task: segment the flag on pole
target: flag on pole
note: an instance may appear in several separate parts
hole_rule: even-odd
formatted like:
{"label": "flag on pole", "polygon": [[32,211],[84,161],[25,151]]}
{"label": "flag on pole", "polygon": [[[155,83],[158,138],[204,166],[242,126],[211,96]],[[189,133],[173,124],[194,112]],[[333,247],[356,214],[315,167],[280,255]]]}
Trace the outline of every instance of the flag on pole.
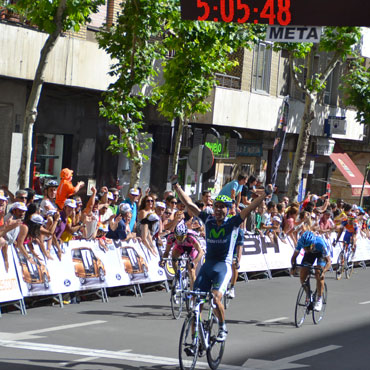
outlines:
{"label": "flag on pole", "polygon": [[276,136],[273,147],[272,160],[272,168],[271,185],[275,186],[279,166],[284,146],[285,140],[288,121],[289,109],[289,96],[286,96],[283,101],[282,112],[280,118]]}

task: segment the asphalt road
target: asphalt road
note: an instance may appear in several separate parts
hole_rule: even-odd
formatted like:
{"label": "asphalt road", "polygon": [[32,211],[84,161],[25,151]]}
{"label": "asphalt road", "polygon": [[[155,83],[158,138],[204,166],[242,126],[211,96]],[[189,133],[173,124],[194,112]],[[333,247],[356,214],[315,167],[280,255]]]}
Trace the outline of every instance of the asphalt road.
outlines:
{"label": "asphalt road", "polygon": [[[169,303],[169,293],[160,291],[144,293],[143,297],[125,296],[111,298],[107,304],[96,300],[63,307],[47,306],[28,309],[26,317],[16,311],[4,314],[0,320],[0,370],[70,369],[81,370],[85,369],[166,370],[178,369],[178,341],[183,320],[172,319]],[[313,325],[312,317],[308,317],[302,327],[298,329],[294,326],[294,307],[299,285],[298,278],[284,277],[238,282],[236,288],[237,297],[232,301],[227,313],[228,336],[224,356],[219,369],[226,370],[267,369],[296,369],[306,367],[310,369],[370,369],[370,287],[370,269],[356,268],[351,280],[335,281],[333,273],[329,273],[326,280],[328,287],[328,302],[325,317],[319,325]],[[199,369],[209,368],[202,357],[199,361]]]}

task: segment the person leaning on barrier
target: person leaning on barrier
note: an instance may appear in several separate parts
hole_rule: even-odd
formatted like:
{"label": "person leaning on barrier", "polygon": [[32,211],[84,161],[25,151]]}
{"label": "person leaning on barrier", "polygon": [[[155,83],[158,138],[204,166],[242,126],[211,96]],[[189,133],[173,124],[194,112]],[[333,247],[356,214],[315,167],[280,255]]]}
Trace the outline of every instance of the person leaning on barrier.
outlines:
{"label": "person leaning on barrier", "polygon": [[158,256],[158,249],[156,245],[156,238],[158,237],[159,225],[159,216],[154,213],[150,213],[148,216],[140,221],[137,226],[137,234],[141,239],[143,243],[147,248],[154,256]]}
{"label": "person leaning on barrier", "polygon": [[131,215],[131,208],[129,204],[125,203],[121,203],[119,207],[119,214],[109,221],[109,230],[106,235],[107,238],[115,240],[125,240],[127,237],[127,231],[130,224],[130,220],[126,218],[126,219],[128,223],[127,226],[124,217],[129,211]]}

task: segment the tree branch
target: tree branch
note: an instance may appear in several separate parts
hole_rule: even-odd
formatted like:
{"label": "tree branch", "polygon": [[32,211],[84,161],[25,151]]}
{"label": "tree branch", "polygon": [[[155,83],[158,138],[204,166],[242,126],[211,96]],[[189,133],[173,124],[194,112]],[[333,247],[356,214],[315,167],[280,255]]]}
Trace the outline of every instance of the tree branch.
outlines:
{"label": "tree branch", "polygon": [[309,95],[309,93],[308,89],[304,88],[303,84],[299,81],[297,74],[294,69],[294,58],[292,52],[289,52],[289,62],[290,72],[294,82],[295,86],[302,92],[307,95]]}

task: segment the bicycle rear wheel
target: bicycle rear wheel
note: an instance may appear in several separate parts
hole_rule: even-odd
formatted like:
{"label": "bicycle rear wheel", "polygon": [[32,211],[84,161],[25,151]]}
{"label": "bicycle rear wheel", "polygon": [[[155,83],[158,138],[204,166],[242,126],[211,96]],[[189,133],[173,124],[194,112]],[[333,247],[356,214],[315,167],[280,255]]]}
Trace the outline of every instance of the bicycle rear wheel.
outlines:
{"label": "bicycle rear wheel", "polygon": [[219,343],[216,339],[218,334],[218,321],[213,312],[209,324],[209,346],[207,350],[207,360],[210,368],[213,370],[217,369],[221,362],[224,351],[225,345],[225,341]]}
{"label": "bicycle rear wheel", "polygon": [[176,320],[180,318],[182,312],[183,304],[183,294],[184,294],[181,287],[180,280],[175,277],[173,281],[173,285],[171,289],[171,308],[173,316]]}
{"label": "bicycle rear wheel", "polygon": [[301,286],[298,293],[296,302],[295,311],[295,324],[297,328],[301,327],[305,319],[308,312],[308,306],[310,303],[310,299],[306,292],[306,291],[303,286]]}
{"label": "bicycle rear wheel", "polygon": [[[322,309],[319,311],[317,311],[313,310],[313,321],[316,325],[317,324],[323,319],[326,308],[327,298],[327,286],[325,282],[322,298]],[[317,298],[317,292],[316,290],[315,295]]]}
{"label": "bicycle rear wheel", "polygon": [[[352,250],[353,249],[350,249],[347,253],[346,257],[345,274],[346,278],[349,280],[353,272],[354,264],[353,260],[354,254]],[[350,246],[348,247],[351,248]]]}
{"label": "bicycle rear wheel", "polygon": [[341,251],[338,257],[337,264],[336,275],[336,279],[339,280],[341,279],[343,273],[344,265],[344,255],[343,251]]}
{"label": "bicycle rear wheel", "polygon": [[191,315],[186,318],[183,325],[180,336],[179,349],[179,362],[181,370],[193,370],[195,367],[197,361],[199,349],[199,337],[197,336],[193,339],[193,332],[195,325],[195,317]]}

